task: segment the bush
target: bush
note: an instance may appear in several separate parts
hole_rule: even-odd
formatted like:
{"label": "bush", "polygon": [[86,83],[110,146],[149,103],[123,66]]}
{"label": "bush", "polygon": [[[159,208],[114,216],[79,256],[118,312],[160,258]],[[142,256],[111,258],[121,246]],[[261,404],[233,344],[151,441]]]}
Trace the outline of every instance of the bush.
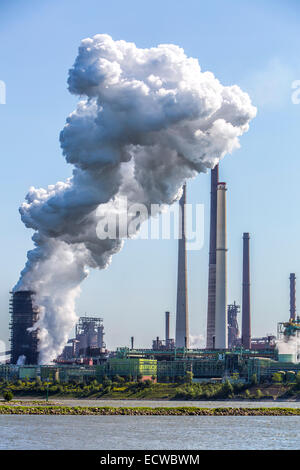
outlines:
{"label": "bush", "polygon": [[233,387],[231,383],[230,383],[228,379],[226,379],[221,388],[220,395],[225,398],[230,397],[233,395]]}
{"label": "bush", "polygon": [[152,385],[152,381],[148,379],[144,381],[144,386],[146,387],[150,387]]}
{"label": "bush", "polygon": [[256,393],[256,397],[257,399],[261,399],[263,395],[262,391],[259,389],[257,389]]}
{"label": "bush", "polygon": [[284,377],[283,373],[279,372],[275,372],[272,376],[272,382],[277,383],[282,383],[284,379]]}
{"label": "bush", "polygon": [[114,382],[119,383],[117,384],[124,383],[125,379],[124,381],[124,378],[119,375],[115,375],[113,378]]}
{"label": "bush", "polygon": [[112,381],[109,379],[107,378],[103,380],[103,386],[106,387],[111,387],[112,385]]}
{"label": "bush", "polygon": [[13,394],[11,390],[6,390],[5,392],[4,390],[3,397],[5,401],[11,401],[13,398]]}

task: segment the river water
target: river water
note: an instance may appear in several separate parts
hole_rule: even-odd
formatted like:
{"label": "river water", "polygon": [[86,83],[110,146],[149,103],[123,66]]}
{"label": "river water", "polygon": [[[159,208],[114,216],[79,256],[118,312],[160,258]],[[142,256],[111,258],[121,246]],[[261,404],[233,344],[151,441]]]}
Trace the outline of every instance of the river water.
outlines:
{"label": "river water", "polygon": [[[281,416],[276,417],[264,416],[251,417],[247,416],[106,416],[50,416],[0,415],[0,449],[71,449],[82,450],[86,449],[103,450],[163,450],[244,449],[278,450],[283,449],[300,449],[300,443],[296,437],[300,431],[300,416]],[[192,402],[144,401],[72,400],[63,400],[63,404],[89,406],[93,405],[132,406],[198,406],[205,407],[234,406],[249,406],[253,407],[270,406],[299,407],[299,402]]]}
{"label": "river water", "polygon": [[194,449],[198,450],[209,449],[299,449],[300,445],[297,436],[300,430],[300,417],[295,416],[271,417],[219,416],[215,417],[203,416],[94,416],[48,416],[0,415],[0,449],[76,449],[113,450],[117,449],[126,450],[171,450]]}

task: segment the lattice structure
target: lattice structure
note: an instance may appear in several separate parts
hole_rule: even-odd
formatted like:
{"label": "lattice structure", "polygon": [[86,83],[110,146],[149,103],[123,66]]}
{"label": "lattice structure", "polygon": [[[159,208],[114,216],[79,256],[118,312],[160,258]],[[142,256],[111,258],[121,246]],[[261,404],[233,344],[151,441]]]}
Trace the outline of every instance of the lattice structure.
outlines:
{"label": "lattice structure", "polygon": [[11,335],[10,339],[11,345],[11,363],[14,364],[20,363],[27,364],[37,364],[38,360],[38,331],[27,331],[38,321],[38,309],[34,307],[32,299],[34,292],[26,290],[28,291],[19,291],[12,293],[12,296],[10,300],[10,308],[11,320],[10,325]]}

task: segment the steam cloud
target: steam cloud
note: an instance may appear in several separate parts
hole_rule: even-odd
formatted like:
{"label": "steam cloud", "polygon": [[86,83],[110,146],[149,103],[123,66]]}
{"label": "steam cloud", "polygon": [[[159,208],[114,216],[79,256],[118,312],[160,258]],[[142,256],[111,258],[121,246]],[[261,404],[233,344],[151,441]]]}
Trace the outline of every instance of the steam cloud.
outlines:
{"label": "steam cloud", "polygon": [[81,96],[76,109],[69,115],[60,136],[60,142],[66,161],[74,166],[72,177],[65,182],[59,182],[44,189],[31,188],[20,208],[21,218],[25,225],[35,231],[33,238],[35,248],[29,252],[26,265],[14,290],[32,290],[36,292],[35,301],[40,310],[39,319],[34,328],[39,328],[40,350],[40,363],[47,363],[60,353],[76,320],[75,301],[80,292],[80,284],[88,274],[88,267],[104,269],[110,264],[112,256],[120,250],[123,242],[121,238],[101,240],[97,237],[96,228],[99,221],[99,205],[103,216],[114,208],[119,198],[126,196],[129,203],[170,205],[180,198],[183,182],[215,166],[224,155],[239,147],[239,137],[248,130],[249,122],[257,113],[248,96],[237,86],[222,86],[211,72],[202,72],[196,59],[187,57],[180,47],[167,43],[150,49],[139,49],[132,43],[114,40],[108,35],[100,34],[82,41],[73,67],[69,72],[68,84],[70,93]]}

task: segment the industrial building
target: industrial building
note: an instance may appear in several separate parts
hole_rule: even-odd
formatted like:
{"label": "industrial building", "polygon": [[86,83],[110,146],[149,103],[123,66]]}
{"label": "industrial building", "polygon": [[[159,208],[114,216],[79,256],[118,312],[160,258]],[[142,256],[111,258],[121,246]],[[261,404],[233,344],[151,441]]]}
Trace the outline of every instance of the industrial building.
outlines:
{"label": "industrial building", "polygon": [[[81,358],[87,358],[94,359],[102,357],[107,353],[106,349],[106,345],[104,341],[104,330],[103,319],[98,317],[86,317],[80,317],[75,328],[75,338],[70,339],[68,343],[65,347],[61,355],[57,358],[57,362],[72,361]],[[87,362],[93,364],[93,360]]]}
{"label": "industrial building", "polygon": [[30,330],[38,320],[38,311],[33,304],[33,300],[34,292],[30,291],[18,291],[12,293],[10,301],[10,307],[11,321],[10,325],[11,335],[11,364],[37,364],[38,360],[38,343],[37,330]]}
{"label": "industrial building", "polygon": [[[38,352],[37,331],[30,330],[38,318],[38,312],[33,305],[33,291],[21,291],[13,293],[11,300],[11,364],[5,364],[0,367],[0,377],[13,377],[33,379],[40,376],[42,380],[75,380],[86,381],[96,378],[101,381],[105,376],[112,378],[117,375],[122,377],[145,380],[150,378],[159,381],[175,381],[190,371],[197,380],[223,379],[233,374],[237,374],[241,380],[247,381],[254,373],[263,380],[271,377],[276,370],[300,371],[300,351],[296,350],[291,354],[282,354],[276,346],[276,337],[269,334],[260,338],[253,338],[251,334],[250,256],[250,234],[244,231],[242,239],[243,263],[241,267],[242,279],[242,308],[235,302],[227,304],[227,219],[226,198],[227,187],[225,182],[219,182],[219,165],[211,170],[210,229],[206,349],[191,349],[189,343],[189,327],[187,285],[186,220],[185,208],[186,200],[186,184],[183,185],[182,197],[179,202],[180,212],[178,250],[177,288],[175,338],[170,338],[170,311],[165,311],[165,338],[161,339],[157,336],[152,343],[152,349],[134,349],[134,336],[131,337],[131,348],[118,348],[113,352],[108,352],[104,340],[104,332],[103,319],[96,317],[80,317],[75,330],[75,337],[70,339],[63,352],[56,360],[54,365],[44,366],[37,366]],[[290,308],[289,321],[278,324],[277,340],[289,345],[300,336],[300,319],[296,315],[296,273],[290,273]],[[241,329],[238,319],[241,309]]]}
{"label": "industrial building", "polygon": [[239,346],[239,334],[238,315],[240,311],[240,306],[236,304],[236,302],[232,303],[234,304],[229,304],[227,307],[227,312],[228,334],[228,348],[230,349]]}

